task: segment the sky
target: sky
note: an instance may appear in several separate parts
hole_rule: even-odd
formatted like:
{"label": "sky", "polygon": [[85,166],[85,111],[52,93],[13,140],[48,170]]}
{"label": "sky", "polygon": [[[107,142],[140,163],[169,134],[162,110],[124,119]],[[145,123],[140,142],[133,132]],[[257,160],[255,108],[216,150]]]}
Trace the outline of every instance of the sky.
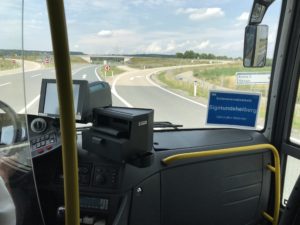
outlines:
{"label": "sky", "polygon": [[[65,0],[65,4],[69,38],[69,46],[71,51],[81,51],[88,54],[173,54],[190,50],[201,53],[210,53],[235,57],[242,56],[243,48],[244,31],[252,5],[252,0],[108,0]],[[49,24],[45,0],[24,0],[24,47],[28,50],[52,50]],[[22,0],[1,0],[0,9],[0,49],[21,48]],[[269,43],[268,56],[272,58],[276,36],[281,4],[281,0],[277,0],[269,8],[263,23],[269,25]]]}

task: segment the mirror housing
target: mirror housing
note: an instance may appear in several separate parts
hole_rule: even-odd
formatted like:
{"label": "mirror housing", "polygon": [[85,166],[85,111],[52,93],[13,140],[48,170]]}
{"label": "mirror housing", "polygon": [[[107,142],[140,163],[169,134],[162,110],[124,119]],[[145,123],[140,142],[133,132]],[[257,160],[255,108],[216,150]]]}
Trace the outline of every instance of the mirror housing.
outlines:
{"label": "mirror housing", "polygon": [[249,21],[249,25],[257,25],[261,23],[268,8],[274,1],[275,0],[255,0],[253,4],[253,6],[251,12]]}
{"label": "mirror housing", "polygon": [[268,26],[266,25],[248,25],[245,29],[244,50],[244,58],[243,63],[244,67],[261,67],[265,66],[266,62],[267,53],[268,39]]}

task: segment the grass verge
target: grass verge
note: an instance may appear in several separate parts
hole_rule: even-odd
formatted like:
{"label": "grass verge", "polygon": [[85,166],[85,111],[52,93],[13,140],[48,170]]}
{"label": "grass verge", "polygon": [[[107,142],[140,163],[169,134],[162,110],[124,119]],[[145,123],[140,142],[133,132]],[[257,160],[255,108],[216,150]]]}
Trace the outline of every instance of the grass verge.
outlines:
{"label": "grass verge", "polygon": [[[165,67],[169,66],[188,65],[202,64],[206,64],[210,63],[210,60],[201,60],[195,59],[193,60],[189,59],[169,58],[149,57],[133,57],[127,63],[128,66],[131,67],[141,69],[150,68]],[[214,62],[212,61],[211,61],[212,63]]]}
{"label": "grass verge", "polygon": [[[266,105],[267,107],[266,97],[268,93],[268,85],[244,85],[240,86],[236,84],[236,78],[235,76],[236,72],[267,72],[271,70],[271,67],[259,68],[245,68],[239,64],[230,64],[226,65],[222,65],[206,66],[194,68],[188,68],[172,70],[162,72],[157,75],[158,80],[163,83],[170,88],[180,90],[186,92],[189,96],[193,96],[194,92],[194,86],[193,81],[197,79],[198,83],[197,96],[207,99],[209,94],[209,90],[214,89],[233,90],[237,90],[251,92],[257,92],[262,93],[259,115],[259,120],[262,121],[264,120],[266,113]],[[187,71],[192,71],[194,79],[189,80],[185,79],[179,80],[175,77],[179,74]]]}
{"label": "grass verge", "polygon": [[20,66],[20,65],[16,63],[13,63],[13,60],[9,59],[10,60],[6,59],[0,59],[0,71],[13,69],[21,67]]}
{"label": "grass verge", "polygon": [[[107,77],[111,77],[113,74],[114,76],[120,74],[127,71],[121,69],[116,66],[110,66],[110,70],[106,72],[106,75]],[[105,71],[104,67],[99,67],[97,71],[99,75],[100,75],[103,79],[105,75]]]}

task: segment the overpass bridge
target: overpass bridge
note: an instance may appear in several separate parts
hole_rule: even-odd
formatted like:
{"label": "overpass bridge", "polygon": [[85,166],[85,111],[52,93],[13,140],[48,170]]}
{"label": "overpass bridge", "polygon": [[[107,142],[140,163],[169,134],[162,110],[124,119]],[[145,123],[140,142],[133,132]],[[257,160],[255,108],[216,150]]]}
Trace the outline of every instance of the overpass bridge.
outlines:
{"label": "overpass bridge", "polygon": [[95,64],[123,64],[128,61],[129,61],[131,57],[130,56],[114,55],[82,55],[81,58],[90,63]]}

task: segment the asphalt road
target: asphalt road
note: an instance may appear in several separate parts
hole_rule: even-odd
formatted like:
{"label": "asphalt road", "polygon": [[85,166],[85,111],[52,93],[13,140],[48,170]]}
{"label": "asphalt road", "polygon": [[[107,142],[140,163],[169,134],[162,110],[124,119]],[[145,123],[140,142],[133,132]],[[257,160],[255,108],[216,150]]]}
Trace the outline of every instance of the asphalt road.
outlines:
{"label": "asphalt road", "polygon": [[[31,114],[38,114],[38,108],[41,82],[43,78],[55,78],[55,70],[52,68],[48,69],[41,69],[29,72],[25,72],[25,76],[21,73],[2,75],[0,77],[0,100],[1,100],[9,104],[16,112],[21,113],[25,113],[25,105],[27,108],[27,112]],[[90,82],[99,81],[98,77],[95,70],[98,67],[95,65],[83,65],[79,66],[75,66],[72,69],[72,75],[73,79],[85,79]],[[119,105],[124,106],[119,100],[114,98],[114,102]]]}
{"label": "asphalt road", "polygon": [[[181,124],[189,128],[203,127],[206,115],[206,109],[204,105],[196,103],[175,95],[157,86],[149,77],[150,74],[159,70],[157,69],[148,69],[146,70],[132,70],[114,78],[111,83],[113,94],[113,105],[118,106],[126,106],[133,107],[150,108],[154,109],[155,121],[169,121],[176,124]],[[27,108],[27,112],[35,115],[38,111],[39,98],[41,82],[43,78],[55,78],[55,73],[53,68],[48,69],[39,69],[34,71],[26,72],[24,77],[19,73],[0,76],[0,100],[8,103],[16,112],[25,113],[25,105]],[[98,81],[99,79],[96,73],[97,65],[82,65],[73,67],[72,72],[73,79],[85,79],[91,82]]]}
{"label": "asphalt road", "polygon": [[112,84],[112,92],[121,99],[123,99],[123,103],[130,107],[137,107],[154,109],[154,121],[168,121],[176,124],[180,124],[187,128],[203,127],[205,123],[206,113],[206,106],[202,104],[176,94],[157,85],[150,78],[151,74],[155,73],[163,69],[149,69],[145,70],[134,70],[123,74],[116,77]]}

